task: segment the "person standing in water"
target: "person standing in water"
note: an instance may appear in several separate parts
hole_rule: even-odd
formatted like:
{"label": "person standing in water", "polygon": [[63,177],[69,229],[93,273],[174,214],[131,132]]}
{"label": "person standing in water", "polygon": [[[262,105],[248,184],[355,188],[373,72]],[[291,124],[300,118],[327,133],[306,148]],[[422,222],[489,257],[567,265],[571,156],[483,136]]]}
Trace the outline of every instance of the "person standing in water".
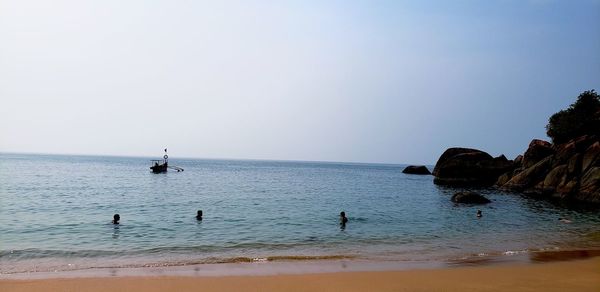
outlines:
{"label": "person standing in water", "polygon": [[345,212],[343,210],[340,214],[340,224],[342,227],[346,227],[345,226],[348,221],[348,217],[347,219]]}
{"label": "person standing in water", "polygon": [[115,224],[119,224],[120,219],[120,215],[118,214],[114,214],[112,223]]}
{"label": "person standing in water", "polygon": [[480,210],[478,210],[476,216],[478,217],[476,218],[481,218],[482,216],[482,211]]}
{"label": "person standing in water", "polygon": [[198,221],[202,221],[203,212],[202,210],[198,210],[197,213],[196,218]]}

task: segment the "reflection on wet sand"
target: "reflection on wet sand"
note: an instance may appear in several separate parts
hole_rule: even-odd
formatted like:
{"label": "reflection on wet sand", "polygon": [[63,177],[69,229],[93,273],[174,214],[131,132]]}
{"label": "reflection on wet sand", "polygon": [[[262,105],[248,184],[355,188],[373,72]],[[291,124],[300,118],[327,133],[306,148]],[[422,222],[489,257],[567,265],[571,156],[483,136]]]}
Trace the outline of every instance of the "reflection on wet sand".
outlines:
{"label": "reflection on wet sand", "polygon": [[471,266],[479,266],[500,264],[529,263],[543,263],[561,261],[578,260],[596,257],[600,257],[600,250],[589,249],[587,250],[563,250],[541,251],[532,251],[506,252],[502,254],[488,254],[449,260],[445,262],[445,265],[450,267]]}
{"label": "reflection on wet sand", "polygon": [[547,251],[533,252],[529,254],[529,259],[531,262],[538,263],[558,261],[564,261],[571,260],[582,259],[600,256],[600,250],[569,250],[567,251]]}

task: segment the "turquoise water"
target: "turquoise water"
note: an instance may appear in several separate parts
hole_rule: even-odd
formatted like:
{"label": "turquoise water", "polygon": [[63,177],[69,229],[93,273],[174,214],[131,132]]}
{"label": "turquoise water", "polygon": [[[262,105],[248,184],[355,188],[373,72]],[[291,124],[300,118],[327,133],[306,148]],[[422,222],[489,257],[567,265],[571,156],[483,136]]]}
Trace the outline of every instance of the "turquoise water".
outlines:
{"label": "turquoise water", "polygon": [[[450,196],[457,190],[438,187],[432,183],[432,176],[403,175],[401,165],[262,161],[171,159],[170,164],[183,167],[186,171],[152,175],[149,158],[40,155],[0,154],[0,273],[78,269],[94,267],[153,266],[227,262],[319,257],[343,257],[391,261],[442,261],[491,255],[507,255],[540,250],[600,248],[600,216],[598,210],[572,209],[490,189],[480,191],[493,202],[485,206],[459,206],[450,202]],[[347,212],[350,221],[344,230],[338,224],[339,211]],[[121,214],[121,224],[115,227],[110,222],[114,213]],[[198,209],[204,210],[204,221],[198,222],[194,217]],[[565,216],[573,222],[567,225],[557,220]],[[483,210],[484,218],[476,219],[477,208]]]}

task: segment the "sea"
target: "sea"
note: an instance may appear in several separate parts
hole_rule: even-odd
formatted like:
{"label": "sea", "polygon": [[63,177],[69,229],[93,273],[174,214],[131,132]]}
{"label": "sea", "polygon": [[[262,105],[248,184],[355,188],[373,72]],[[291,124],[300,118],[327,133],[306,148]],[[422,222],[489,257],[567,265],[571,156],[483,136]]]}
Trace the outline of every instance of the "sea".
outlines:
{"label": "sea", "polygon": [[[463,190],[434,185],[432,176],[402,174],[405,165],[356,163],[283,161],[191,159],[171,158],[168,163],[185,170],[156,174],[150,171],[150,157],[74,156],[0,153],[0,274],[11,274],[101,268],[175,266],[246,262],[251,263],[286,261],[352,260],[378,262],[423,263],[447,263],[492,258],[509,258],[515,255],[530,255],[550,251],[600,250],[600,211],[584,206],[568,206],[493,189],[476,190],[493,201],[486,205],[457,205],[450,200],[453,193]],[[345,227],[339,225],[339,213],[345,211],[349,220]],[[117,226],[111,223],[114,214],[120,214],[121,222]],[[203,210],[203,221],[198,221],[195,217],[198,210]],[[484,214],[480,219],[475,216],[478,209]]]}

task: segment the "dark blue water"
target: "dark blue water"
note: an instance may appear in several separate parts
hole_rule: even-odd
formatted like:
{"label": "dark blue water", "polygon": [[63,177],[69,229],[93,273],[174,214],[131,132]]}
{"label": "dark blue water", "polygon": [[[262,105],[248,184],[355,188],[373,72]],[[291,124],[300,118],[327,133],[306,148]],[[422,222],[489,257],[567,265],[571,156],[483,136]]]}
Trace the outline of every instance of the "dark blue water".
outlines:
{"label": "dark blue water", "polygon": [[[434,186],[432,177],[401,174],[402,165],[259,161],[171,159],[169,164],[183,167],[186,171],[151,174],[149,158],[36,155],[0,154],[0,272],[5,273],[95,267],[165,265],[279,259],[294,257],[347,257],[381,260],[418,261],[440,261],[474,256],[507,254],[548,249],[600,248],[600,217],[597,211],[566,208],[516,195],[490,190],[481,191],[494,202],[485,206],[458,206],[450,202],[450,197],[456,190]],[[339,211],[345,211],[350,220],[343,230],[338,223]],[[110,222],[114,213],[121,214],[121,225],[113,226]],[[194,217],[198,209],[204,210],[204,221],[198,222]],[[557,220],[565,216],[573,222],[567,225]],[[484,218],[476,219],[477,208],[483,210]]]}

